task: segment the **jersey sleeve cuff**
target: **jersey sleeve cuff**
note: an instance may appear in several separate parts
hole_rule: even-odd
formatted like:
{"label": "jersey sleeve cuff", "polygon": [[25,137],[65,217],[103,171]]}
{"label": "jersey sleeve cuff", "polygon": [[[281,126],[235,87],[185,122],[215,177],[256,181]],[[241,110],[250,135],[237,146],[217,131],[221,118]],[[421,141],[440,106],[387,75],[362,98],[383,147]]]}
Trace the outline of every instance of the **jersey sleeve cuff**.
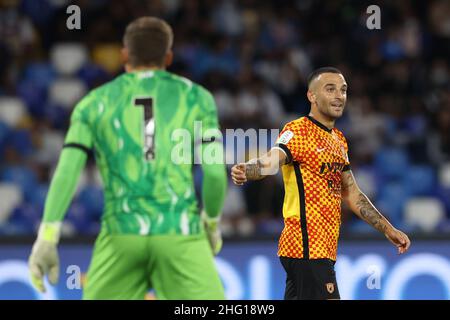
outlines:
{"label": "jersey sleeve cuff", "polygon": [[280,149],[286,154],[287,158],[285,162],[285,164],[288,164],[292,162],[292,155],[288,147],[284,144],[277,143],[276,145],[275,143],[275,147]]}
{"label": "jersey sleeve cuff", "polygon": [[345,165],[342,171],[344,172],[347,171],[351,170],[351,168],[350,163],[349,165]]}
{"label": "jersey sleeve cuff", "polygon": [[64,144],[63,148],[73,148],[78,149],[84,152],[89,155],[92,150],[86,146],[82,144],[76,143],[67,143],[65,144]]}
{"label": "jersey sleeve cuff", "polygon": [[202,138],[201,143],[203,144],[205,143],[218,142],[222,143],[222,139],[221,137],[213,136],[211,137],[206,138]]}

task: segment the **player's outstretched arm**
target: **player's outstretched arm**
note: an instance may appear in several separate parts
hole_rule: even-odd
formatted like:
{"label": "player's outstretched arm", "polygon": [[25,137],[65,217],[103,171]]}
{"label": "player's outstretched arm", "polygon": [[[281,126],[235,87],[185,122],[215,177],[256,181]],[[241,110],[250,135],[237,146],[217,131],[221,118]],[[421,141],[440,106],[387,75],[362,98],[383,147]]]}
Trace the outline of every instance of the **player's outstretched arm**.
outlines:
{"label": "player's outstretched arm", "polygon": [[375,207],[364,193],[360,189],[356,182],[356,181],[351,170],[349,170],[342,173],[342,195],[344,200],[354,213],[363,220],[385,235],[390,242],[397,246],[399,255],[404,253],[410,248],[410,240],[406,234],[392,226],[389,222]]}
{"label": "player's outstretched arm", "polygon": [[258,158],[253,159],[245,163],[241,163],[233,166],[231,170],[231,175],[233,182],[237,185],[242,185],[246,182],[250,180],[258,180],[262,179],[267,176],[276,174],[281,166],[286,163],[287,156],[281,149],[277,148],[272,148],[269,152]]}

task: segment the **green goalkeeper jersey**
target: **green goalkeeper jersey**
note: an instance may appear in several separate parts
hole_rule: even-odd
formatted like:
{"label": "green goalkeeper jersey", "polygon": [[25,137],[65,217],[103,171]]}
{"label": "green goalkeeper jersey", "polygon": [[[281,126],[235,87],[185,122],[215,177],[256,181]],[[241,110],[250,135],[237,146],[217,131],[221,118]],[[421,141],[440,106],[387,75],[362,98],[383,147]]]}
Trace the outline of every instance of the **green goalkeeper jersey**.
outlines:
{"label": "green goalkeeper jersey", "polygon": [[[158,234],[196,234],[201,232],[199,209],[194,188],[193,170],[194,151],[199,144],[219,134],[217,112],[213,97],[207,90],[187,79],[163,70],[146,71],[125,73],[112,81],[94,90],[79,102],[72,113],[70,129],[65,144],[94,150],[95,160],[103,181],[105,206],[102,218],[102,228],[109,233],[149,235]],[[181,146],[185,161],[174,160],[180,152],[180,137],[189,137],[189,141]],[[205,135],[208,131],[216,134]]]}

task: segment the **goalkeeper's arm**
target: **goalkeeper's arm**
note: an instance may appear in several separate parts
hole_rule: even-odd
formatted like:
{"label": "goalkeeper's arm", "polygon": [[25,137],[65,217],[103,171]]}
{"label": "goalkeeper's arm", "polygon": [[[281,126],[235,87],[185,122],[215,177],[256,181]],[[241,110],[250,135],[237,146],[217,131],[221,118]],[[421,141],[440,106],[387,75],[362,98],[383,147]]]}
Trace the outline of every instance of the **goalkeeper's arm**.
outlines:
{"label": "goalkeeper's arm", "polygon": [[45,292],[45,287],[43,281],[44,276],[48,275],[50,283],[55,284],[58,282],[59,269],[59,262],[57,250],[57,245],[59,241],[61,225],[69,205],[74,195],[79,177],[86,163],[88,146],[90,146],[90,139],[89,132],[82,123],[73,123],[70,128],[67,136],[65,145],[59,159],[58,164],[51,182],[48,194],[46,199],[43,218],[39,229],[37,238],[33,246],[31,254],[29,258],[29,265],[32,283],[40,292]]}
{"label": "goalkeeper's arm", "polygon": [[223,162],[223,146],[219,141],[208,143],[208,153],[212,153],[216,155],[216,159],[221,159],[216,163],[209,163],[205,161],[202,163],[203,179],[202,191],[203,207],[202,217],[208,237],[211,246],[214,254],[217,254],[220,250],[222,245],[222,241],[219,226],[219,222],[221,213],[225,198],[227,187],[227,179],[225,165]]}

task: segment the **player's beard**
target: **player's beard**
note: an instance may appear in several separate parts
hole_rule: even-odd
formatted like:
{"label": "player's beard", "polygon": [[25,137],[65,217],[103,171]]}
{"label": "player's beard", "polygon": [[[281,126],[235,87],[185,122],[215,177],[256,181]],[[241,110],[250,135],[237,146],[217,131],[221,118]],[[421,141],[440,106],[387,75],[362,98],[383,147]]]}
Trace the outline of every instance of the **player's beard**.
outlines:
{"label": "player's beard", "polygon": [[336,107],[334,102],[330,102],[325,106],[321,106],[323,107],[318,106],[319,111],[326,117],[330,119],[331,120],[336,120],[342,116],[345,108],[345,103],[341,103],[339,107]]}
{"label": "player's beard", "polygon": [[328,112],[329,116],[336,120],[336,119],[340,118],[343,114],[345,105],[343,104],[338,107],[334,106],[330,104],[328,108]]}

